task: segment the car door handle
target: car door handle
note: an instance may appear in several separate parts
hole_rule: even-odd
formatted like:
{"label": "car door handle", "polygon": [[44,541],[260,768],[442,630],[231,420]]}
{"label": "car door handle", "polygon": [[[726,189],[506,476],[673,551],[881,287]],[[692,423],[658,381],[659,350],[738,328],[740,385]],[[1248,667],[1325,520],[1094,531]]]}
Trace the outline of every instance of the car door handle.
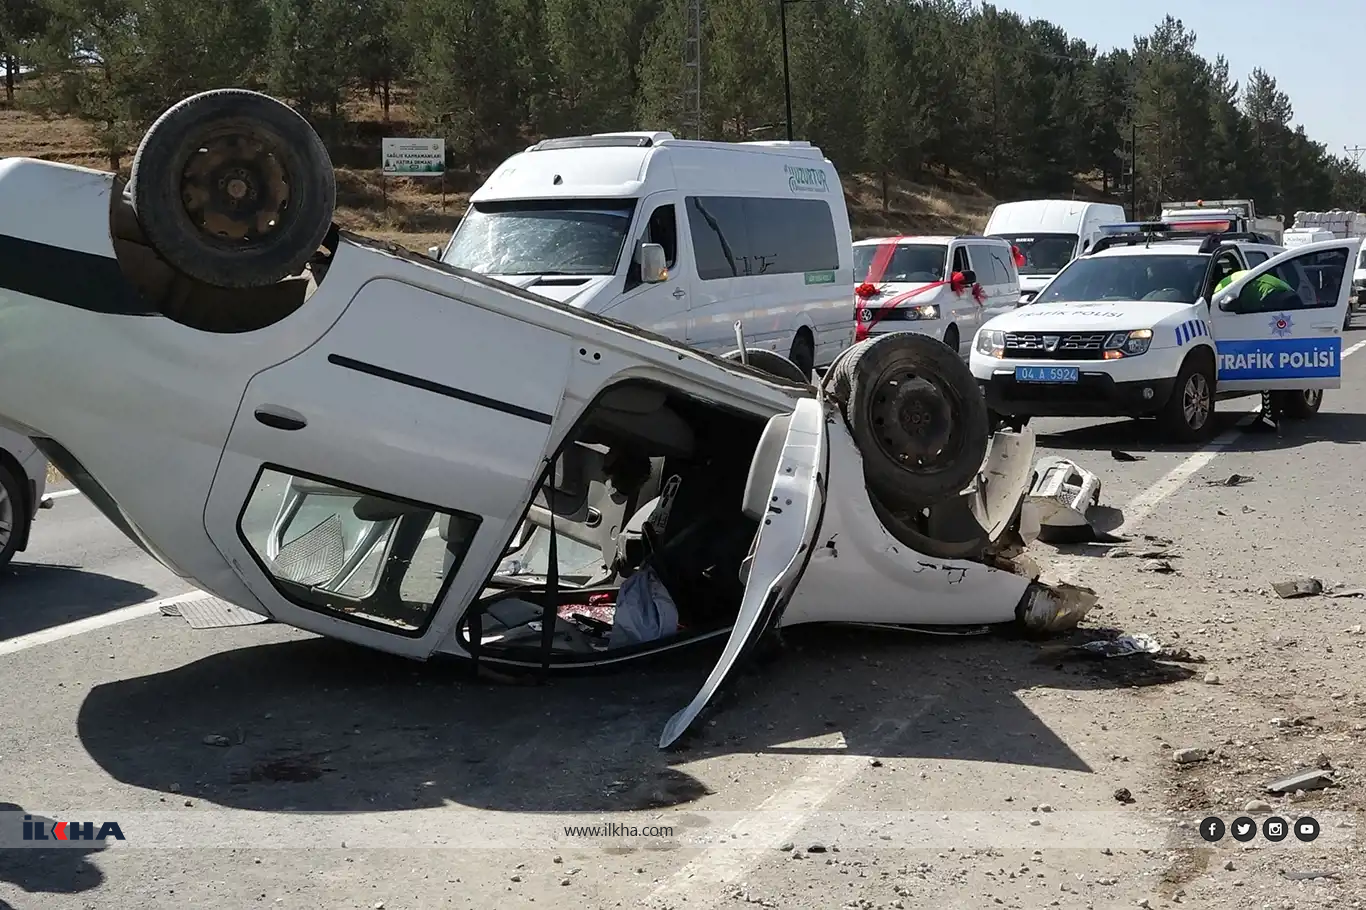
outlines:
{"label": "car door handle", "polygon": [[677,299],[686,296],[686,293],[683,289],[679,288],[672,293],[673,297]]}
{"label": "car door handle", "polygon": [[287,431],[294,431],[302,429],[307,426],[307,420],[299,413],[286,408],[271,405],[267,405],[255,409],[254,416],[258,422],[270,428]]}

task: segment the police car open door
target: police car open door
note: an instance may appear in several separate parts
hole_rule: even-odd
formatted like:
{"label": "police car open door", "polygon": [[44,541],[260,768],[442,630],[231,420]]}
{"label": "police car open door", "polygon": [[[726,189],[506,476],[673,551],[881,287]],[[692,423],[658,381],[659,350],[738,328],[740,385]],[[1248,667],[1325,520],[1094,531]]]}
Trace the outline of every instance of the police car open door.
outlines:
{"label": "police car open door", "polygon": [[1349,303],[1353,267],[1361,242],[1360,238],[1312,243],[1280,254],[1247,272],[1227,287],[1213,295],[1210,308],[1213,336],[1217,352],[1217,383],[1219,392],[1330,389],[1341,387],[1342,332]]}

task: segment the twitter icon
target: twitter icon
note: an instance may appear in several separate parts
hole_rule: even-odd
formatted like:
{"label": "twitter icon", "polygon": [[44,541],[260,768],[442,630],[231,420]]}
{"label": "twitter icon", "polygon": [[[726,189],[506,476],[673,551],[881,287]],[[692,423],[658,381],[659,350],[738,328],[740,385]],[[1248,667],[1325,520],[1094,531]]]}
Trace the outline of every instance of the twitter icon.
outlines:
{"label": "twitter icon", "polygon": [[1249,817],[1243,816],[1235,819],[1230,826],[1233,838],[1241,842],[1247,842],[1255,838],[1257,831],[1257,826],[1255,821]]}

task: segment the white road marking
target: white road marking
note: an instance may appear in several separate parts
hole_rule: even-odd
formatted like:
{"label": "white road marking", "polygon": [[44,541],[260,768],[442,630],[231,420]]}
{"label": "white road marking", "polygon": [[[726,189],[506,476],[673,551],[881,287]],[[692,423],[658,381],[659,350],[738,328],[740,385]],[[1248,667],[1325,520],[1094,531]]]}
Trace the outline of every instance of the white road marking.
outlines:
{"label": "white road marking", "polygon": [[58,641],[146,616],[157,614],[161,607],[206,599],[213,595],[197,590],[172,597],[129,606],[103,614],[79,620],[9,639],[0,641],[0,655],[10,654]]}
{"label": "white road marking", "polygon": [[[871,756],[846,753],[826,756],[811,762],[806,771],[791,784],[771,795],[752,811],[746,813],[718,839],[724,845],[705,849],[700,856],[677,871],[642,899],[641,903],[662,901],[672,905],[681,898],[693,910],[720,902],[722,896],[718,888],[739,878],[762,861],[766,851],[735,850],[730,844],[737,843],[775,848],[796,835],[823,804],[866,769]],[[877,732],[871,745],[875,750],[893,746],[909,726],[927,711],[938,696],[923,696],[918,708],[907,716],[886,721],[884,730]],[[701,896],[693,892],[708,889]]]}
{"label": "white road marking", "polygon": [[1357,343],[1344,351],[1342,355],[1343,359],[1362,349],[1364,347],[1366,347],[1366,340]]}
{"label": "white road marking", "polygon": [[[161,607],[205,599],[215,596],[201,590],[195,590],[174,597],[147,602],[118,609],[108,613],[68,623],[7,640],[0,640],[0,656],[13,653],[148,616],[158,613]],[[429,540],[439,535],[439,528],[433,527],[424,534],[423,540]]]}

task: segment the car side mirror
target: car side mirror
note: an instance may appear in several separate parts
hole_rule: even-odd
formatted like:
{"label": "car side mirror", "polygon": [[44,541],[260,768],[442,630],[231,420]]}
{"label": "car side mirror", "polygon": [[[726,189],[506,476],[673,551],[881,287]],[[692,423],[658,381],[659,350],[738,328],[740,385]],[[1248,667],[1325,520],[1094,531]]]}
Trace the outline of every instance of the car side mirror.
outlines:
{"label": "car side mirror", "polygon": [[661,244],[642,242],[639,248],[639,257],[642,282],[651,284],[666,281],[668,276],[666,256]]}
{"label": "car side mirror", "polygon": [[1239,295],[1228,292],[1223,292],[1215,295],[1214,302],[1218,310],[1234,314],[1238,314],[1242,311],[1239,305]]}
{"label": "car side mirror", "polygon": [[429,246],[427,250],[427,255],[431,258],[439,261],[441,258],[442,248],[439,246]]}
{"label": "car side mirror", "polygon": [[970,285],[977,283],[977,277],[974,270],[966,269],[961,271],[964,283]]}

